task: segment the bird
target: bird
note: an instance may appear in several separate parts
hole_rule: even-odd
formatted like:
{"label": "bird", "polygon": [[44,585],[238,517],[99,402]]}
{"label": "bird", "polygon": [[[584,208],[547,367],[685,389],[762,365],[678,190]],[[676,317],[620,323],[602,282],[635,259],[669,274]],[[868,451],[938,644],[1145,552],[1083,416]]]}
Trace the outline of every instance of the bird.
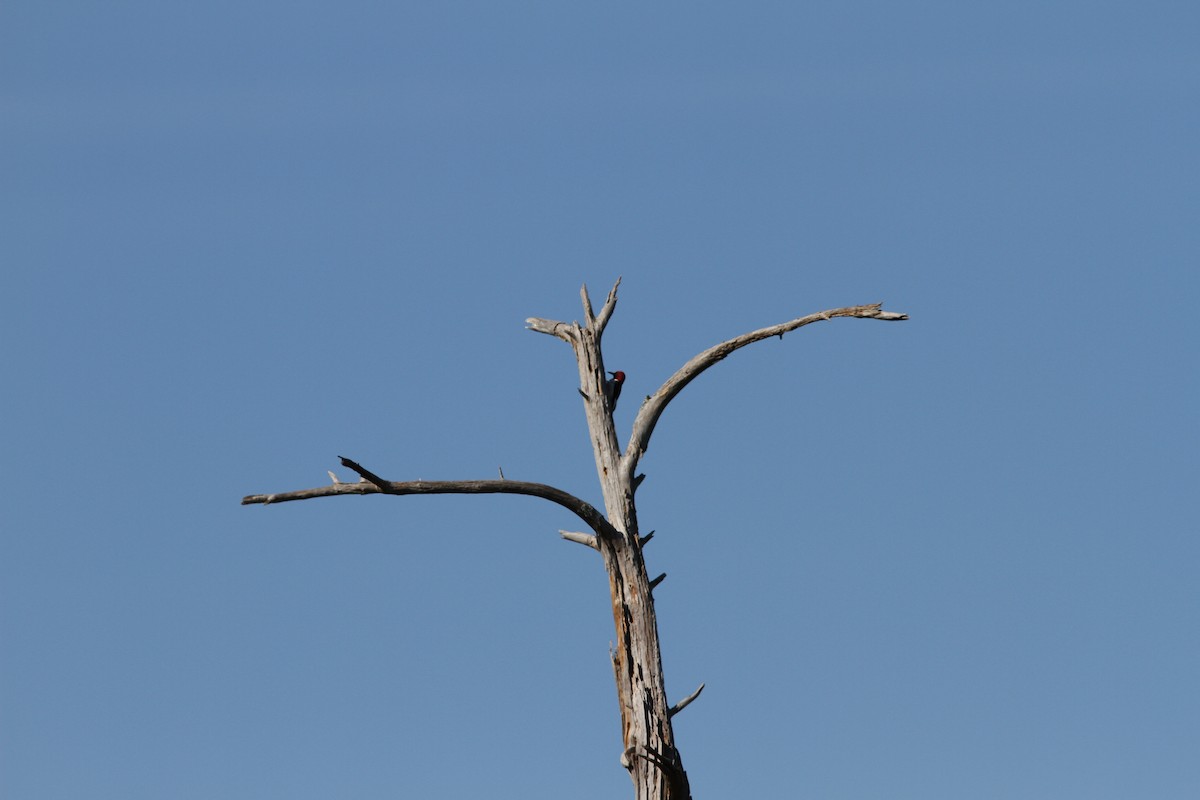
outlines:
{"label": "bird", "polygon": [[609,405],[610,412],[614,411],[626,377],[623,371],[608,372],[613,378],[604,382],[604,393]]}

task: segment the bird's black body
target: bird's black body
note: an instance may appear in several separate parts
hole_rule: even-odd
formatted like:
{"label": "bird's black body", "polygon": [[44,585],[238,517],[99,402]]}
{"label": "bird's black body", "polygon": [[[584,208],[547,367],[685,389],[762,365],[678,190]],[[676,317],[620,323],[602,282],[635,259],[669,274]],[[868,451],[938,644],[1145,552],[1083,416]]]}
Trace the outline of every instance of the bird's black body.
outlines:
{"label": "bird's black body", "polygon": [[612,378],[604,382],[604,390],[605,396],[608,402],[610,412],[615,411],[616,406],[625,378],[625,373],[622,371],[609,372]]}

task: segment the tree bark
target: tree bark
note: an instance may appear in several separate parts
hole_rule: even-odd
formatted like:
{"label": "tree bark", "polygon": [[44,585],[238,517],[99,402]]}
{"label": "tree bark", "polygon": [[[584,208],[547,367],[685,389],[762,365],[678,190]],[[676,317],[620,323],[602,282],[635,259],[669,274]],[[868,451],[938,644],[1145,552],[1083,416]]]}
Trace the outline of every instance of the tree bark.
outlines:
{"label": "tree bark", "polygon": [[578,364],[582,397],[608,519],[615,530],[610,534],[598,535],[596,543],[608,572],[616,643],[611,654],[622,724],[623,752],[621,762],[631,775],[638,800],[684,800],[691,797],[688,782],[674,739],[663,674],[655,609],[637,524],[632,470],[627,468],[617,440],[613,418],[604,393],[605,374],[601,344],[604,328],[615,307],[618,279],[598,317],[594,315],[585,286],[581,291],[586,324],[557,322],[533,318],[527,321],[531,329],[558,336],[572,345]]}
{"label": "tree bark", "polygon": [[695,377],[741,347],[819,321],[842,317],[903,320],[907,315],[882,311],[879,304],[834,309],[751,332],[719,344],[692,358],[644,401],[636,416],[628,444],[623,453],[618,442],[611,409],[604,393],[603,332],[616,306],[618,278],[599,314],[594,314],[586,286],[581,291],[585,323],[528,318],[529,329],[558,337],[572,346],[577,362],[584,408],[605,505],[604,515],[577,497],[549,485],[504,479],[467,481],[388,481],[345,457],[340,462],[360,475],[358,483],[343,483],[331,474],[332,486],[243,498],[242,504],[266,504],[346,494],[514,493],[540,497],[570,509],[591,529],[591,533],[560,531],[562,537],[600,551],[609,579],[616,642],[611,654],[622,724],[622,764],[631,775],[637,800],[690,800],[690,787],[674,737],[671,718],[698,697],[704,686],[672,706],[668,704],[652,590],[665,576],[649,579],[642,551],[654,532],[640,537],[634,496],[642,477],[634,473],[666,405]]}
{"label": "tree bark", "polygon": [[608,520],[616,530],[613,535],[598,535],[595,545],[602,553],[609,580],[617,643],[612,654],[623,731],[623,765],[630,772],[638,800],[687,800],[691,791],[674,738],[671,717],[699,695],[699,690],[673,707],[668,705],[652,590],[661,577],[650,581],[641,549],[645,542],[639,535],[635,501],[637,465],[647,449],[654,428],[667,404],[697,375],[743,346],[817,322],[843,316],[901,321],[906,315],[881,311],[881,304],[834,309],[755,331],[721,343],[695,356],[666,381],[639,409],[627,449],[621,454],[612,417],[603,393],[605,372],[601,344],[603,331],[615,307],[618,279],[599,315],[594,315],[585,285],[581,291],[586,324],[567,323],[537,318],[527,320],[530,329],[559,337],[573,346],[579,370],[582,395]]}

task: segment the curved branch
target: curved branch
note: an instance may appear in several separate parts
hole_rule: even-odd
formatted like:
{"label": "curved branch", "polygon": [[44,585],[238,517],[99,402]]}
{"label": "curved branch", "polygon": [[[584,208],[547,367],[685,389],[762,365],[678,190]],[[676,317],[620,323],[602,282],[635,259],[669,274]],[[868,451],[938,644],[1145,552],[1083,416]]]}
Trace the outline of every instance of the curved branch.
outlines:
{"label": "curved branch", "polygon": [[646,452],[651,435],[667,404],[689,383],[707,369],[742,347],[773,336],[782,337],[786,333],[809,324],[838,317],[852,317],[896,321],[909,319],[906,314],[882,311],[881,303],[823,311],[777,325],[750,332],[721,343],[695,356],[666,381],[642,406],[636,417],[624,458],[626,468],[631,475],[642,454]]}
{"label": "curved branch", "polygon": [[384,480],[349,459],[341,458],[342,464],[358,473],[364,479],[357,483],[334,483],[328,486],[273,494],[250,495],[243,498],[240,504],[267,504],[349,494],[378,494],[401,495],[436,494],[518,494],[542,498],[562,506],[580,518],[600,537],[616,537],[620,535],[604,516],[593,506],[563,490],[544,484],[511,480],[419,481],[397,482]]}

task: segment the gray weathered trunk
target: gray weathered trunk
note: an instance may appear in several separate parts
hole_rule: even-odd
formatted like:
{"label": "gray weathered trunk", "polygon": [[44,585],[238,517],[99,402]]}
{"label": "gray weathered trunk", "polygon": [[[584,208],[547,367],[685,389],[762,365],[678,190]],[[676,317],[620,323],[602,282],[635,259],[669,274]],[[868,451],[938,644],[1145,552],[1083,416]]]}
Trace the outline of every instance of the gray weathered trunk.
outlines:
{"label": "gray weathered trunk", "polygon": [[653,595],[642,552],[636,512],[634,478],[619,448],[612,417],[603,393],[605,371],[600,346],[600,332],[591,319],[587,327],[573,326],[574,341],[589,429],[608,519],[615,529],[615,534],[596,537],[608,576],[616,636],[612,658],[622,723],[623,765],[631,774],[638,800],[682,800],[691,794],[675,743],[665,688]]}
{"label": "gray weathered trunk", "polygon": [[332,485],[281,493],[244,496],[242,504],[267,504],[335,495],[384,493],[390,495],[508,493],[539,497],[566,507],[591,528],[592,533],[561,531],[563,537],[599,550],[608,575],[616,636],[612,659],[622,723],[622,763],[633,779],[637,800],[687,800],[691,791],[674,738],[671,717],[697,697],[704,685],[671,707],[667,702],[652,589],[660,579],[649,580],[641,548],[650,538],[639,534],[634,494],[642,476],[636,476],[637,467],[665,406],[699,374],[742,347],[769,337],[778,337],[811,323],[842,317],[903,321],[907,315],[882,311],[880,304],[832,309],[744,334],[705,350],[687,362],[639,406],[624,453],[619,446],[610,407],[604,391],[604,367],[601,344],[604,329],[615,308],[618,279],[599,314],[594,314],[585,286],[582,291],[585,324],[528,318],[529,329],[558,337],[571,345],[577,360],[585,412],[604,499],[605,515],[575,496],[550,485],[505,479],[449,481],[389,481],[347,458],[340,461],[360,476],[358,483],[343,483],[331,474]]}

